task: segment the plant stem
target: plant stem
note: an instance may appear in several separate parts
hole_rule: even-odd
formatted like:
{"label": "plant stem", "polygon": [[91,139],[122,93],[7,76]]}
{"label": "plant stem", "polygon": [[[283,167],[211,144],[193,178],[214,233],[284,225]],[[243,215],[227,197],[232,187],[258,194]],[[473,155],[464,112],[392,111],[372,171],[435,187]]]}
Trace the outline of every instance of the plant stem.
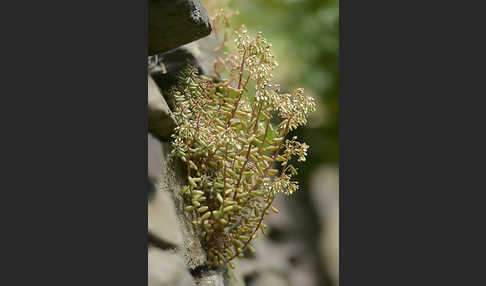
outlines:
{"label": "plant stem", "polygon": [[264,146],[265,142],[267,136],[270,123],[270,120],[268,120],[266,126],[264,136],[262,141],[262,145],[261,143],[259,150],[259,154],[261,154],[263,149],[263,144]]}
{"label": "plant stem", "polygon": [[[241,65],[239,75],[239,80],[237,89],[240,90],[241,86],[242,79],[244,66],[246,55],[247,50],[245,49],[244,53],[243,53]],[[244,91],[239,91],[239,94],[237,99],[235,102],[234,107],[232,111],[231,116],[228,120],[227,123],[227,127],[229,127],[231,119],[235,118],[234,117],[234,115],[238,107],[240,99],[241,99],[243,92]],[[245,86],[246,88],[246,83]]]}
{"label": "plant stem", "polygon": [[[283,133],[283,138],[279,145],[277,150],[274,152],[273,157],[273,161],[275,161],[275,159],[277,156],[281,148],[289,129],[291,118],[289,118],[286,125],[285,129]],[[271,164],[269,164],[265,169],[263,172],[263,176],[260,177],[262,178],[266,177],[268,170],[271,166]],[[257,182],[249,191],[250,194],[251,192],[251,191],[256,189],[259,186]]]}
{"label": "plant stem", "polygon": [[[242,177],[244,171],[250,159],[249,157],[252,145],[252,142],[249,142],[249,144],[246,156],[246,160],[240,172],[238,181],[235,188],[237,188],[240,184]],[[254,135],[256,136],[258,121],[262,107],[263,103],[264,102],[260,101],[258,114],[257,115],[255,124],[253,132]],[[236,199],[236,189],[234,194],[233,199]]]}
{"label": "plant stem", "polygon": [[[272,204],[275,197],[273,196],[270,201],[262,212],[259,220],[256,227],[252,233],[249,238],[244,244],[242,248],[244,250],[248,245],[253,238],[254,235],[258,230],[263,220],[265,213],[271,205]],[[234,255],[226,261],[226,263],[230,262],[233,259],[237,256],[238,256],[238,252],[236,251],[235,255]]]}

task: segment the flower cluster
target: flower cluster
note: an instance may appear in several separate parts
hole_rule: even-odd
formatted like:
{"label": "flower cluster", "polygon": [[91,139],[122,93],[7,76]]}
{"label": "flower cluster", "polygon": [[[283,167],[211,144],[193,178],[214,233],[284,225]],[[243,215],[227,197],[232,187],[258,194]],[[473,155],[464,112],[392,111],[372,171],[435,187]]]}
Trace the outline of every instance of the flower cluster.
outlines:
{"label": "flower cluster", "polygon": [[[258,236],[258,230],[265,234],[266,226],[263,222],[263,217],[271,211],[279,212],[271,206],[276,195],[281,192],[290,194],[298,189],[298,184],[290,179],[298,172],[289,162],[294,156],[300,161],[305,161],[308,145],[298,142],[295,137],[290,140],[285,139],[291,130],[305,124],[307,115],[316,109],[312,97],[305,96],[301,88],[290,94],[279,94],[278,86],[272,87],[269,83],[272,76],[271,72],[277,65],[269,44],[260,33],[252,38],[244,27],[240,27],[232,34],[236,42],[236,52],[218,60],[220,77],[217,81],[197,75],[197,69],[189,67],[180,76],[178,84],[171,92],[174,100],[174,114],[177,124],[173,138],[173,155],[178,157],[187,164],[188,183],[180,192],[187,202],[186,211],[193,214],[193,224],[201,229],[201,237],[208,255],[208,260],[211,265],[222,265],[227,262],[233,268],[231,261],[237,257],[242,257],[246,248],[254,252],[250,242]],[[254,87],[254,92],[249,89],[250,82]],[[273,125],[276,118],[281,123]]]}

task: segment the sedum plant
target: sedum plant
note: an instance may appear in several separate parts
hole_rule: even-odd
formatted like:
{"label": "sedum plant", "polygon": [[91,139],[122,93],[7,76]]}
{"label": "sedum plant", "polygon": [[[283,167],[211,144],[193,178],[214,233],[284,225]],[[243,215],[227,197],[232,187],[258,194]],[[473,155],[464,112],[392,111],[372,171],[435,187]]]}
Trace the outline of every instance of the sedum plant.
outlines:
{"label": "sedum plant", "polygon": [[[193,215],[193,224],[201,228],[200,236],[207,253],[209,265],[222,265],[226,263],[233,268],[232,259],[242,257],[246,248],[254,252],[251,242],[261,233],[265,235],[266,226],[262,219],[271,211],[279,213],[272,205],[276,194],[283,193],[289,195],[298,189],[298,183],[291,178],[298,170],[290,163],[293,156],[299,161],[305,161],[309,145],[298,142],[296,137],[286,139],[290,131],[307,123],[307,115],[315,109],[314,98],[305,95],[302,88],[289,93],[280,93],[278,86],[269,83],[277,63],[270,46],[260,32],[252,38],[243,25],[230,34],[226,33],[222,45],[228,45],[227,40],[234,38],[234,52],[226,53],[214,63],[216,77],[212,79],[199,75],[196,68],[189,67],[181,73],[177,86],[171,91],[174,101],[174,115],[177,125],[173,136],[173,154],[186,163],[188,183],[180,192],[187,203],[185,210]],[[218,14],[223,23],[228,21],[224,14]]]}

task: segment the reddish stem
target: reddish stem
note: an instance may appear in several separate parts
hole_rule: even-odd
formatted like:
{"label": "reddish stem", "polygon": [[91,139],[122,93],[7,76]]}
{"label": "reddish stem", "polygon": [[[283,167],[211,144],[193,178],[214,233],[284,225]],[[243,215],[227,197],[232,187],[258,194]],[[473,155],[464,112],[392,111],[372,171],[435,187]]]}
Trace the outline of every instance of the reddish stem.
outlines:
{"label": "reddish stem", "polygon": [[[245,48],[245,50],[243,54],[240,70],[239,75],[239,80],[237,89],[240,90],[241,86],[242,79],[244,66],[246,55],[247,50]],[[239,90],[239,94],[237,99],[234,105],[234,107],[232,111],[231,116],[228,120],[227,124],[229,128],[231,118],[234,118],[234,115],[238,107],[240,99],[241,99],[243,92]],[[247,82],[245,84],[245,89],[248,82],[248,79]]]}
{"label": "reddish stem", "polygon": [[[240,172],[239,178],[237,183],[236,186],[237,188],[241,182],[242,176],[247,164],[248,164],[249,160],[249,155],[251,150],[252,144],[252,142],[249,142],[249,145],[246,156],[246,160]],[[259,106],[259,110],[257,116],[256,123],[255,121],[254,132],[253,132],[256,136],[256,131],[258,123],[258,121],[262,107],[262,103],[264,102],[260,102]],[[236,189],[233,198],[234,199],[236,199]],[[267,126],[268,128],[268,125]]]}
{"label": "reddish stem", "polygon": [[[290,124],[291,118],[289,118],[284,131],[283,134],[284,139],[281,141],[279,145],[277,150],[274,152],[272,160],[273,158],[274,162],[276,157],[277,157],[278,153],[280,150],[284,141],[286,135],[287,135]],[[271,166],[271,164],[269,164],[265,169],[263,173],[264,173],[262,177],[263,179],[267,174],[268,170]],[[249,191],[250,194],[251,192],[251,191],[256,189],[258,186],[258,184],[255,184]]]}
{"label": "reddish stem", "polygon": [[260,146],[259,150],[259,154],[263,153],[262,152],[263,146],[265,142],[267,136],[270,123],[270,120],[268,120],[266,125],[265,132],[262,142],[262,144]]}
{"label": "reddish stem", "polygon": [[[271,205],[273,203],[274,197],[272,197],[270,201],[262,212],[259,220],[256,227],[252,233],[248,241],[243,245],[242,249],[245,249],[248,245],[251,240],[252,240],[253,236],[258,230],[263,220],[265,213]],[[285,129],[283,133],[283,138],[287,135],[290,124],[291,118],[289,118]],[[282,140],[279,145],[278,149],[274,152],[273,157],[274,161],[282,146],[283,140]],[[225,262],[227,263],[233,259],[237,256],[238,256],[238,253],[237,253],[230,258]],[[263,178],[264,177],[265,177],[271,165],[270,165],[265,169],[264,174]],[[250,192],[258,187],[257,183],[254,187],[249,190],[249,192]]]}
{"label": "reddish stem", "polygon": [[[270,201],[262,212],[261,216],[255,229],[252,233],[248,240],[248,241],[245,242],[242,248],[243,250],[246,248],[253,238],[254,235],[258,230],[263,220],[265,213],[271,205],[273,203],[274,197],[272,197]],[[230,262],[233,259],[237,256],[238,256],[238,252],[236,250],[236,253],[230,258],[226,261],[226,263]]]}

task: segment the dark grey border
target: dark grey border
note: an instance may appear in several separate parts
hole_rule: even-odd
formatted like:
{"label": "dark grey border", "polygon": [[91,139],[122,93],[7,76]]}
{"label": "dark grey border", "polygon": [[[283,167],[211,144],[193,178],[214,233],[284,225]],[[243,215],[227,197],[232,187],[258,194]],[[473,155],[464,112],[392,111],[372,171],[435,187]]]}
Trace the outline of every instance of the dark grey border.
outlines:
{"label": "dark grey border", "polygon": [[401,2],[397,1],[354,1],[340,0],[340,241],[341,285],[484,285],[485,277],[482,269],[484,254],[484,200],[479,197],[485,191],[484,174],[484,125],[486,121],[483,102],[485,93],[484,80],[485,46],[483,37],[485,22],[482,8],[473,6],[477,1],[448,2],[440,1]]}
{"label": "dark grey border", "polygon": [[4,267],[0,280],[0,285],[146,285],[147,281],[147,170],[147,1],[83,1],[29,2],[21,1],[2,8],[2,100],[2,183],[2,260]]}

